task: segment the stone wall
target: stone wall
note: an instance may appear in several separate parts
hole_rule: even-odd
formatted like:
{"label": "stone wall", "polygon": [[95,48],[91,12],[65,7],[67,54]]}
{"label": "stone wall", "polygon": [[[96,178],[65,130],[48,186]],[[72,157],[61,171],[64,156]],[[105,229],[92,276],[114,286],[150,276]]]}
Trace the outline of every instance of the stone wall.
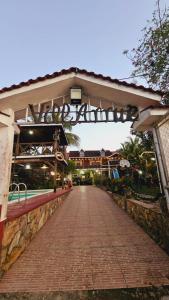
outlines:
{"label": "stone wall", "polygon": [[[125,210],[126,206],[126,199],[122,196],[117,194],[113,194],[113,199],[119,207]],[[110,194],[112,195],[111,191]]]}
{"label": "stone wall", "polygon": [[61,196],[36,208],[12,220],[7,220],[4,224],[3,232],[3,236],[1,248],[0,267],[0,276],[2,276],[4,272],[8,270],[10,267],[17,259],[25,249],[35,235],[46,222],[47,220],[54,212],[63,202],[67,194]]}
{"label": "stone wall", "polygon": [[131,199],[125,199],[125,197],[117,195],[118,194],[113,194],[113,199],[116,204],[123,209],[127,210],[126,211],[135,221],[138,224],[164,249],[165,249],[168,254],[169,254],[169,218],[163,215],[160,211],[155,208],[153,208],[153,204],[148,204],[141,201],[139,201]]}
{"label": "stone wall", "polygon": [[62,291],[46,292],[20,292],[4,293],[0,295],[0,299],[3,300],[59,300],[104,300],[102,299],[111,300],[165,300],[169,300],[169,286],[150,286],[145,288],[129,288],[109,289],[103,290],[105,289],[91,290]]}

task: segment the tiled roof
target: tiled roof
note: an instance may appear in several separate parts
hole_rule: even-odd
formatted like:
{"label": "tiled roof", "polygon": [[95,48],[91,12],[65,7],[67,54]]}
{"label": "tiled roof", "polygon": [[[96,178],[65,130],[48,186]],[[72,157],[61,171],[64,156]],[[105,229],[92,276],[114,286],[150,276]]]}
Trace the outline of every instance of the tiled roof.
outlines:
{"label": "tiled roof", "polygon": [[[102,150],[86,150],[88,151],[84,151],[84,157],[99,157],[101,156],[101,152],[100,151]],[[69,158],[80,157],[80,151],[70,151],[69,154]],[[113,154],[113,152],[109,150],[105,150],[105,156],[109,156]]]}
{"label": "tiled roof", "polygon": [[112,79],[111,77],[102,75],[103,74],[97,74],[93,72],[90,72],[84,69],[80,69],[75,67],[72,67],[68,69],[64,69],[58,72],[55,72],[51,74],[48,74],[44,76],[35,78],[36,79],[31,79],[27,81],[12,85],[9,87],[5,87],[1,89],[0,90],[0,94],[16,89],[23,87],[28,86],[35,83],[42,81],[44,81],[48,79],[52,79],[63,75],[69,74],[73,72],[77,74],[79,74],[77,73],[98,79],[99,79],[113,83],[119,84],[123,86],[129,87],[137,89],[140,89],[147,92],[155,93],[161,95],[163,95],[164,94],[160,91],[156,91],[151,88],[147,88],[141,85],[137,85],[133,83],[127,83],[127,82],[116,79]]}
{"label": "tiled roof", "polygon": [[69,153],[69,157],[79,157],[79,151],[70,151]]}

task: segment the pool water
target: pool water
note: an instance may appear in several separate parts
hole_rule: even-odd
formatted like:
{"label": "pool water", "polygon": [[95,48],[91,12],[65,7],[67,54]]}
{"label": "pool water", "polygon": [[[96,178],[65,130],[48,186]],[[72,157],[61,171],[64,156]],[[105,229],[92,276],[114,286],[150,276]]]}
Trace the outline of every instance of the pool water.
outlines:
{"label": "pool water", "polygon": [[[18,202],[20,200],[25,200],[25,191],[23,192],[24,191],[20,191],[20,195],[18,192],[12,193],[11,191],[8,197],[8,201],[11,202]],[[26,198],[30,198],[34,196],[41,195],[39,194],[44,194],[52,191],[53,190],[48,190],[49,189],[45,190],[38,190],[32,191],[34,190],[28,191],[27,192]]]}
{"label": "pool water", "polygon": [[[25,193],[23,194],[20,193],[20,195],[17,193],[11,194],[13,193],[9,194],[8,199],[8,201],[18,200],[20,197],[20,199],[24,199],[25,197]],[[35,195],[37,195],[37,193],[27,193],[27,197],[31,197]]]}

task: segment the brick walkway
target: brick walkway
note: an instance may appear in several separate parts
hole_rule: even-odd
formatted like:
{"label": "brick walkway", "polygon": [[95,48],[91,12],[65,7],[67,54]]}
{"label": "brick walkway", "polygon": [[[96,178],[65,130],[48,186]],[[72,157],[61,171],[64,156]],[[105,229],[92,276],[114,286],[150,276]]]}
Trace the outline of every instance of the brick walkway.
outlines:
{"label": "brick walkway", "polygon": [[94,289],[108,289],[132,287],[140,287],[152,285],[161,285],[169,284],[169,257],[128,217],[126,213],[117,207],[106,193],[94,187],[77,187],[71,192],[64,204],[51,218],[44,227],[37,235],[23,254],[13,266],[5,275],[0,283],[0,292],[19,292],[60,291]]}

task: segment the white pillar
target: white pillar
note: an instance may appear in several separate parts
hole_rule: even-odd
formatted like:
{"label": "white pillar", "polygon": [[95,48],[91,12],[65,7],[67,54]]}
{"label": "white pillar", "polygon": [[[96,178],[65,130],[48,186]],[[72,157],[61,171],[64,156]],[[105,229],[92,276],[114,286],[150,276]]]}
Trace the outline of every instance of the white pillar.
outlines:
{"label": "white pillar", "polygon": [[4,115],[0,113],[0,198],[1,212],[0,221],[4,220],[6,218],[7,212],[8,198],[10,179],[11,174],[12,154],[13,150],[14,128],[13,124],[14,120],[14,113],[11,109],[7,109],[3,111]]}

